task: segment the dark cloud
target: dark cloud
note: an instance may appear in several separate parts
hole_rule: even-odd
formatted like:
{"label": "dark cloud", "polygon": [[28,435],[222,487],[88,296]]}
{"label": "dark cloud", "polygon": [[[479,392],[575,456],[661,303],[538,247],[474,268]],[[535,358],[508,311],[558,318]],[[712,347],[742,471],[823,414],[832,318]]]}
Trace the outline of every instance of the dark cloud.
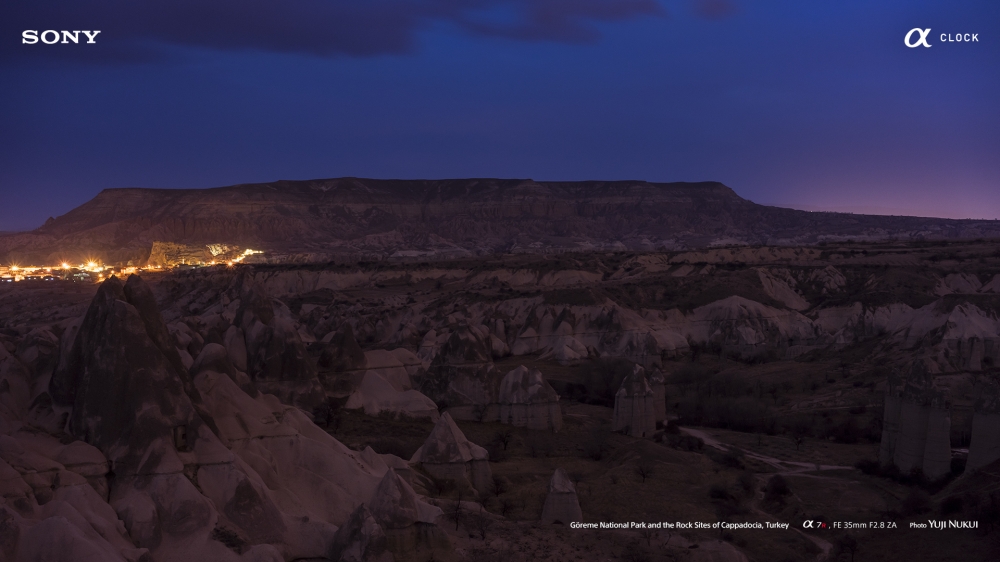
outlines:
{"label": "dark cloud", "polygon": [[[251,49],[278,52],[357,56],[403,53],[413,50],[417,30],[435,21],[450,22],[473,33],[517,39],[573,42],[597,40],[599,34],[594,24],[662,13],[656,0],[220,0],[9,0],[0,7],[1,58],[37,55],[114,60],[153,56],[156,45],[173,45],[226,50]],[[72,45],[21,45],[21,32],[26,29],[102,30],[97,45],[88,45],[85,50]]]}

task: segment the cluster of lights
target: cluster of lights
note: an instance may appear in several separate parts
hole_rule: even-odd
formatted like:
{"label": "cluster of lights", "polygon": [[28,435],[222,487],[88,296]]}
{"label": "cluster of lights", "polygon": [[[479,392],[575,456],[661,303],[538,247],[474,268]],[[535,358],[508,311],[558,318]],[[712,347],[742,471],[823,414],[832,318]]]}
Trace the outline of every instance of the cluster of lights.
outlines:
{"label": "cluster of lights", "polygon": [[[107,268],[96,259],[91,259],[74,267],[67,262],[62,262],[57,266],[23,266],[14,264],[9,267],[9,271],[14,274],[15,280],[20,280],[41,270],[51,274],[54,270],[61,270],[67,273],[71,270],[95,274],[98,281],[104,280]],[[265,252],[248,248],[240,254],[224,262],[213,260],[207,265],[219,265],[223,263],[231,267],[243,261],[248,257]],[[143,268],[131,266],[120,269],[122,274],[134,273],[144,270],[162,270],[166,267],[162,265],[153,265]],[[218,255],[233,247],[219,244],[210,246],[213,256]]]}

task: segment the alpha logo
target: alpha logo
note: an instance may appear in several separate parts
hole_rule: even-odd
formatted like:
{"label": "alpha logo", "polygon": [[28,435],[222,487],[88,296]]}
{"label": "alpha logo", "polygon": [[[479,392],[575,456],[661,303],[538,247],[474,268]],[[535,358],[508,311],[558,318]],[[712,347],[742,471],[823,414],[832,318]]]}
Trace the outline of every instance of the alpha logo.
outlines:
{"label": "alpha logo", "polygon": [[[930,27],[926,29],[916,28],[912,28],[907,34],[904,39],[904,44],[910,48],[915,48],[922,45],[928,49],[932,46],[926,41],[931,31]],[[919,38],[913,42],[910,41],[914,34],[918,34]]]}
{"label": "alpha logo", "polygon": [[802,526],[803,528],[808,529],[823,529],[827,528],[827,524],[825,522],[813,520],[804,520]]}
{"label": "alpha logo", "polygon": [[58,43],[64,44],[80,42],[80,33],[84,34],[86,38],[85,44],[95,44],[97,35],[102,32],[99,30],[82,30],[69,31],[45,30],[40,32],[37,30],[24,30],[22,34],[22,44],[37,44],[40,40],[43,44],[50,45]]}

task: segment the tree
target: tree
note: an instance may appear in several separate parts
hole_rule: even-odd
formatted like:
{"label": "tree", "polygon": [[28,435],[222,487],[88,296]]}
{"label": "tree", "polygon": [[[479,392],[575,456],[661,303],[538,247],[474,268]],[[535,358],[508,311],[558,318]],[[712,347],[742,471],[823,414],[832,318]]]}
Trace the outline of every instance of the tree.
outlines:
{"label": "tree", "polygon": [[473,419],[477,422],[482,423],[484,419],[486,410],[486,406],[479,404],[475,404],[472,409],[472,413]]}
{"label": "tree", "polygon": [[496,433],[494,437],[494,441],[502,446],[503,450],[506,451],[508,447],[512,440],[513,436],[511,430],[503,430]]}
{"label": "tree", "polygon": [[490,485],[490,491],[496,498],[502,495],[506,492],[508,488],[506,480],[502,476],[498,475],[493,475]]}
{"label": "tree", "polygon": [[456,531],[458,531],[461,518],[461,512],[462,492],[463,491],[459,490],[454,512],[453,511],[452,516],[456,524]]}
{"label": "tree", "polygon": [[480,506],[480,511],[474,518],[473,522],[474,528],[479,534],[481,539],[485,541],[489,530],[493,525],[496,522],[486,514],[482,506]]}
{"label": "tree", "polygon": [[641,460],[635,467],[635,474],[641,478],[643,483],[654,474],[654,465],[650,462],[645,460]]}

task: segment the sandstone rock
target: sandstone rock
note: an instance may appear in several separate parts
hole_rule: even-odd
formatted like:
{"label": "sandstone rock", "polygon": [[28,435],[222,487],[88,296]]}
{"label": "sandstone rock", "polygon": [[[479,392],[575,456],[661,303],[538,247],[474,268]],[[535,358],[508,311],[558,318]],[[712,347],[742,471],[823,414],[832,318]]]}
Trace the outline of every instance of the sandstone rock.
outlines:
{"label": "sandstone rock", "polygon": [[366,506],[362,503],[352,514],[344,525],[339,528],[334,538],[334,543],[331,549],[329,559],[336,562],[393,562],[394,558],[388,550],[385,534]]}
{"label": "sandstone rock", "polygon": [[651,437],[656,430],[656,413],[655,396],[642,367],[635,365],[632,374],[626,377],[615,396],[615,406],[612,421],[612,431],[622,431],[631,436],[638,437]]}
{"label": "sandstone rock", "polygon": [[562,425],[562,415],[559,403],[559,396],[545,380],[537,369],[531,370],[522,365],[506,374],[501,382],[498,400],[499,404],[499,419],[501,423],[525,427],[536,430],[559,431]]}
{"label": "sandstone rock", "polygon": [[[367,367],[367,358],[355,339],[353,331],[349,323],[344,325],[325,346],[319,360],[319,365],[321,369],[335,373],[362,373]],[[360,381],[360,376],[356,382]]]}
{"label": "sandstone rock", "polygon": [[359,387],[348,399],[344,406],[348,409],[363,409],[365,414],[374,416],[384,411],[411,417],[420,418],[428,417],[435,421],[439,418],[437,405],[427,397],[413,389],[401,391],[375,371],[368,371],[364,375]]}
{"label": "sandstone rock", "polygon": [[366,504],[372,518],[382,530],[385,535],[387,549],[394,554],[395,559],[425,559],[428,554],[433,557],[434,553],[451,553],[451,541],[435,522],[443,515],[441,509],[422,501],[406,481],[397,474],[394,470],[390,469],[379,484],[373,496]]}
{"label": "sandstone rock", "polygon": [[[375,467],[312,424],[301,410],[281,404],[274,396],[255,392],[253,397],[240,387],[249,383],[231,363],[229,351],[219,343],[206,343],[188,373],[177,355],[169,356],[174,348],[156,306],[142,298],[150,295],[136,276],[124,287],[114,277],[101,286],[71,345],[49,383],[56,407],[69,409],[68,429],[100,450],[84,445],[57,447],[42,443],[31,449],[0,435],[0,456],[30,467],[38,489],[57,490],[44,507],[58,500],[66,486],[83,486],[96,497],[84,477],[99,475],[105,456],[115,468],[108,500],[133,545],[149,549],[154,559],[268,560],[322,557],[328,553],[337,527],[350,516],[350,507],[370,497],[388,468],[384,461]],[[33,517],[36,493],[14,486],[6,495]],[[101,544],[80,543],[77,532],[89,532],[71,520],[75,530],[58,530],[76,551],[87,553]],[[255,545],[236,550],[218,541],[216,530],[220,525]],[[79,473],[70,471],[50,458],[58,458]]]}
{"label": "sandstone rock", "polygon": [[260,390],[278,395],[283,402],[301,405],[309,410],[323,400],[323,392],[316,376],[316,368],[307,354],[292,314],[284,303],[269,296],[259,284],[255,283],[249,273],[244,272],[237,276],[227,290],[227,294],[235,305],[238,300],[233,325],[238,326],[244,333],[247,355],[247,373]]}
{"label": "sandstone rock", "polygon": [[452,332],[426,372],[419,377],[418,390],[436,403],[446,405],[449,413],[458,419],[469,420],[491,417],[486,411],[489,406],[497,403],[500,375],[492,361],[492,348],[487,330],[480,326],[461,326]]}
{"label": "sandstone rock", "polygon": [[665,380],[663,372],[658,369],[654,370],[648,379],[653,395],[653,399],[654,413],[656,422],[664,422],[666,419],[666,409]]}
{"label": "sandstone rock", "polygon": [[885,400],[882,441],[880,445],[879,460],[884,465],[894,465],[905,475],[917,469],[932,481],[941,478],[950,472],[951,451],[950,440],[950,416],[939,394],[935,393],[926,377],[916,377],[903,384],[890,384]]}
{"label": "sandstone rock", "polygon": [[560,523],[568,526],[572,522],[582,521],[582,513],[574,485],[563,468],[558,468],[550,480],[547,496],[543,508],[541,519],[542,524]]}
{"label": "sandstone rock", "polygon": [[1000,459],[1000,389],[994,384],[986,384],[980,397],[976,402],[972,423],[968,457],[965,469],[967,473],[971,473]]}
{"label": "sandstone rock", "polygon": [[972,274],[965,274],[953,273],[941,278],[934,292],[938,295],[957,294],[966,294],[979,292],[982,287],[982,284],[978,277]]}
{"label": "sandstone rock", "polygon": [[446,412],[438,420],[424,444],[416,452],[409,462],[419,463],[421,467],[434,477],[443,480],[453,480],[460,486],[474,489],[477,493],[486,494],[492,475],[490,470],[487,450],[470,442],[455,423],[450,414]]}

